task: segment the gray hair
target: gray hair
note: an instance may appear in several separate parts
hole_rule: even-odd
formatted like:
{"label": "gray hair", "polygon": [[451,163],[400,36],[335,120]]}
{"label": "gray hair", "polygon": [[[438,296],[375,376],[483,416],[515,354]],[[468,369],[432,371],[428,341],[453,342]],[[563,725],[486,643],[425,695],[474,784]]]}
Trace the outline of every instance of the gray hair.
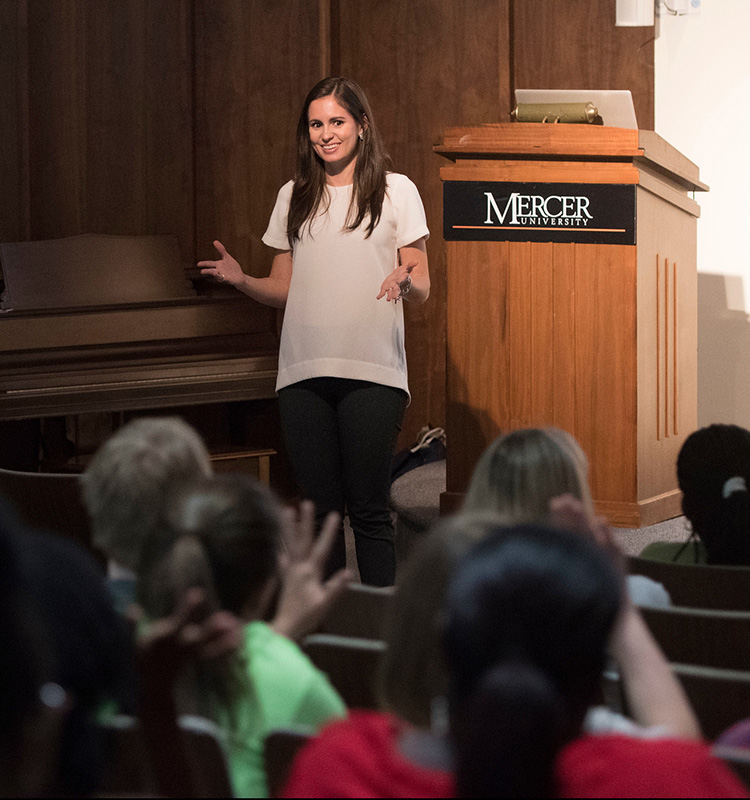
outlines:
{"label": "gray hair", "polygon": [[544,429],[521,429],[498,437],[483,453],[474,471],[463,505],[463,511],[492,511],[498,514],[503,524],[544,523],[548,520],[550,499],[568,493],[580,500],[589,516],[593,517],[593,503],[588,482],[588,464],[585,454],[573,436],[560,429],[549,427]]}
{"label": "gray hair", "polygon": [[81,478],[82,497],[92,522],[93,542],[106,556],[126,568],[136,571],[143,542],[155,526],[168,497],[175,488],[187,482],[211,476],[212,472],[208,451],[198,433],[182,419],[176,417],[136,419],[127,424],[102,445]]}

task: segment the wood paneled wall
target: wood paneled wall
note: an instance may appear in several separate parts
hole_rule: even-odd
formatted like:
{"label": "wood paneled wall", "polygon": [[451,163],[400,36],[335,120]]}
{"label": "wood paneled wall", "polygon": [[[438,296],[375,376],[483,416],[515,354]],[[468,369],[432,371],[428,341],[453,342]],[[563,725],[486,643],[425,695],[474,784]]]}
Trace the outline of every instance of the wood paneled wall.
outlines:
{"label": "wood paneled wall", "polygon": [[[0,225],[1,241],[50,238],[88,232],[123,234],[176,232],[186,262],[212,255],[211,241],[218,237],[253,275],[264,275],[271,259],[261,240],[278,188],[293,175],[294,126],[305,91],[326,73],[350,74],[366,88],[398,171],[407,173],[422,191],[432,234],[429,251],[434,293],[426,306],[407,309],[407,343],[412,394],[401,444],[408,444],[423,423],[445,423],[445,273],[439,157],[431,152],[445,126],[508,120],[513,88],[561,87],[632,88],[641,127],[653,128],[653,29],[615,29],[615,0],[368,0],[0,0],[0,177],[4,189]],[[482,286],[465,286],[466,293],[482,291]]]}
{"label": "wood paneled wall", "polygon": [[655,27],[618,28],[614,25],[616,0],[516,0],[513,4],[513,74],[514,88],[575,89],[627,89],[632,90],[637,119],[641,128],[654,130],[654,53]]}

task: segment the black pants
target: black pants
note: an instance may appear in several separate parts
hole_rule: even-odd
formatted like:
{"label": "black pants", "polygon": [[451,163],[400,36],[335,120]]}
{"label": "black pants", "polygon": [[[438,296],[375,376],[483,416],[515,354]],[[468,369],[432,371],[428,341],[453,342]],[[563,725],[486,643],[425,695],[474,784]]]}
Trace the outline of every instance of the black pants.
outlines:
{"label": "black pants", "polygon": [[[294,384],[279,390],[281,421],[286,444],[302,496],[314,501],[319,524],[329,511],[347,512],[355,538],[357,558],[362,583],[379,586],[393,585],[395,579],[395,556],[393,530],[389,506],[391,460],[407,402],[407,395],[403,390],[364,381],[335,378],[316,378]],[[346,565],[343,528],[329,563],[330,572]]]}

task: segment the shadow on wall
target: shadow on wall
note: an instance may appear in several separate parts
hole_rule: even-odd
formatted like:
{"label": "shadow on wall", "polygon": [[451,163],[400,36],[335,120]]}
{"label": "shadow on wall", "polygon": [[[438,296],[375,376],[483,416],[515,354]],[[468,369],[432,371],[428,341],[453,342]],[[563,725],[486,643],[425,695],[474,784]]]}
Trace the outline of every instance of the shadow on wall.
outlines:
{"label": "shadow on wall", "polygon": [[742,297],[742,277],[698,273],[698,422],[701,427],[714,423],[731,423],[750,428],[750,318],[745,311],[730,310],[727,298],[732,294]]}

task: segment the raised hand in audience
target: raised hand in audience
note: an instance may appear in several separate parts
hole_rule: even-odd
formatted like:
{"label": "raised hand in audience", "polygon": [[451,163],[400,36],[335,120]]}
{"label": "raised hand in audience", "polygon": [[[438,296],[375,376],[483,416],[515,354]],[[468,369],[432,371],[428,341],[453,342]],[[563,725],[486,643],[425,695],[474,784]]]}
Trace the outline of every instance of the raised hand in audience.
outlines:
{"label": "raised hand in audience", "polygon": [[314,631],[329,609],[351,580],[351,573],[347,570],[341,570],[324,582],[323,576],[326,564],[336,538],[340,533],[340,516],[334,512],[330,513],[325,520],[319,535],[315,537],[315,515],[313,502],[303,501],[298,512],[289,508],[284,510],[282,518],[282,542],[284,550],[281,557],[282,584],[276,612],[271,625],[276,632],[293,639],[298,639]]}
{"label": "raised hand in audience", "polygon": [[624,577],[627,573],[627,567],[625,557],[617,543],[605,518],[601,516],[592,516],[586,513],[583,503],[571,494],[565,494],[551,499],[549,506],[549,522],[553,526],[585,535],[590,538],[607,552],[615,565]]}
{"label": "raised hand in audience", "polygon": [[[610,654],[617,661],[631,716],[640,725],[650,728],[662,728],[666,736],[699,740],[702,735],[697,719],[678,680],[674,675],[667,660],[626,591],[624,605],[610,642]],[[550,500],[550,522],[557,527],[580,533],[594,540],[608,555],[624,579],[627,571],[625,559],[605,519],[601,517],[591,518],[587,516],[581,502],[570,495],[564,495]]]}
{"label": "raised hand in audience", "polygon": [[[243,641],[243,622],[231,613],[222,610],[207,615],[205,594],[202,589],[194,588],[186,592],[174,614],[151,623],[139,634],[137,641],[138,659],[142,682],[152,686],[173,686],[182,668],[193,659],[209,660],[224,656],[239,648]],[[136,608],[134,614],[136,621],[141,612]]]}

